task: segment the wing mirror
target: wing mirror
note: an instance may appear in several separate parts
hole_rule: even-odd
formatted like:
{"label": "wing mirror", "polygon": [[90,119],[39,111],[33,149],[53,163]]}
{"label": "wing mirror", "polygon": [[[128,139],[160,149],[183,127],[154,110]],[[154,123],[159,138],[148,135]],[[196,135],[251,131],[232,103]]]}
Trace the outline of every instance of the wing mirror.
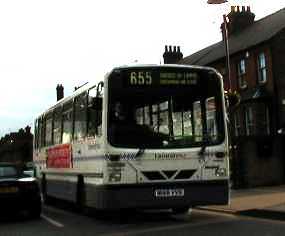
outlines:
{"label": "wing mirror", "polygon": [[228,106],[231,108],[237,107],[240,103],[240,99],[241,101],[239,93],[235,91],[233,92],[227,91],[226,90],[225,95],[227,102]]}
{"label": "wing mirror", "polygon": [[94,97],[92,101],[92,105],[94,109],[98,110],[102,110],[102,97]]}

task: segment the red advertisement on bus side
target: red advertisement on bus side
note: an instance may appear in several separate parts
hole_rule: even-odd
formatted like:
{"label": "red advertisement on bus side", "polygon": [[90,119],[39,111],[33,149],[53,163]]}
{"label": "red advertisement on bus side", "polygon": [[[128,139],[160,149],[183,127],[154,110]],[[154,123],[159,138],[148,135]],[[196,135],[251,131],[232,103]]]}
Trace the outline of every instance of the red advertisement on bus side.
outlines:
{"label": "red advertisement on bus side", "polygon": [[47,150],[48,154],[47,161],[47,167],[50,168],[70,168],[71,166],[71,145],[69,144],[64,144],[62,145],[50,148]]}

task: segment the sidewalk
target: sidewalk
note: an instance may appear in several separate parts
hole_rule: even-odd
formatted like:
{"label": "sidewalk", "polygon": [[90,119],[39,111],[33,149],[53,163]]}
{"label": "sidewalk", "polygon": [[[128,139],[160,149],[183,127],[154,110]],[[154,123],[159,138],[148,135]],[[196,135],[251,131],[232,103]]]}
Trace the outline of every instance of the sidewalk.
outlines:
{"label": "sidewalk", "polygon": [[275,219],[281,220],[285,220],[285,184],[280,186],[266,187],[262,187],[247,189],[235,190],[231,190],[231,199],[229,205],[215,206],[199,207],[199,209],[202,209],[227,213],[245,215]]}

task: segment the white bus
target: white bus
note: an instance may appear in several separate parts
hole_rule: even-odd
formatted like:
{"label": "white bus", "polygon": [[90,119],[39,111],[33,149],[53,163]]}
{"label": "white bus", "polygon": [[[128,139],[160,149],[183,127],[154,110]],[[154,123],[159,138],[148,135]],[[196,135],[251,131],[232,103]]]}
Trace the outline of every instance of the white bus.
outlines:
{"label": "white bus", "polygon": [[79,89],[71,96],[62,99],[35,120],[34,158],[38,175],[42,182],[43,196],[67,200],[82,206],[104,209],[154,208],[163,209],[171,209],[175,213],[187,212],[189,208],[199,205],[228,204],[229,200],[229,157],[224,94],[222,78],[214,69],[206,67],[171,65],[152,66],[148,65],[116,67],[107,75],[104,80],[96,85]]}

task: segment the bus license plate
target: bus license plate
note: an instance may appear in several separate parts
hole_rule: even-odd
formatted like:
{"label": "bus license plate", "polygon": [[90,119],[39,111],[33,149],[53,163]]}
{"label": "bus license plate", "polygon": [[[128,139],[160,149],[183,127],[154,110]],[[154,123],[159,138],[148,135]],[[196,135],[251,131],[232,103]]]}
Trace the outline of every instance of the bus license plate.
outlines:
{"label": "bus license plate", "polygon": [[154,195],[155,193],[155,197],[183,197],[184,195],[184,189],[156,189]]}

